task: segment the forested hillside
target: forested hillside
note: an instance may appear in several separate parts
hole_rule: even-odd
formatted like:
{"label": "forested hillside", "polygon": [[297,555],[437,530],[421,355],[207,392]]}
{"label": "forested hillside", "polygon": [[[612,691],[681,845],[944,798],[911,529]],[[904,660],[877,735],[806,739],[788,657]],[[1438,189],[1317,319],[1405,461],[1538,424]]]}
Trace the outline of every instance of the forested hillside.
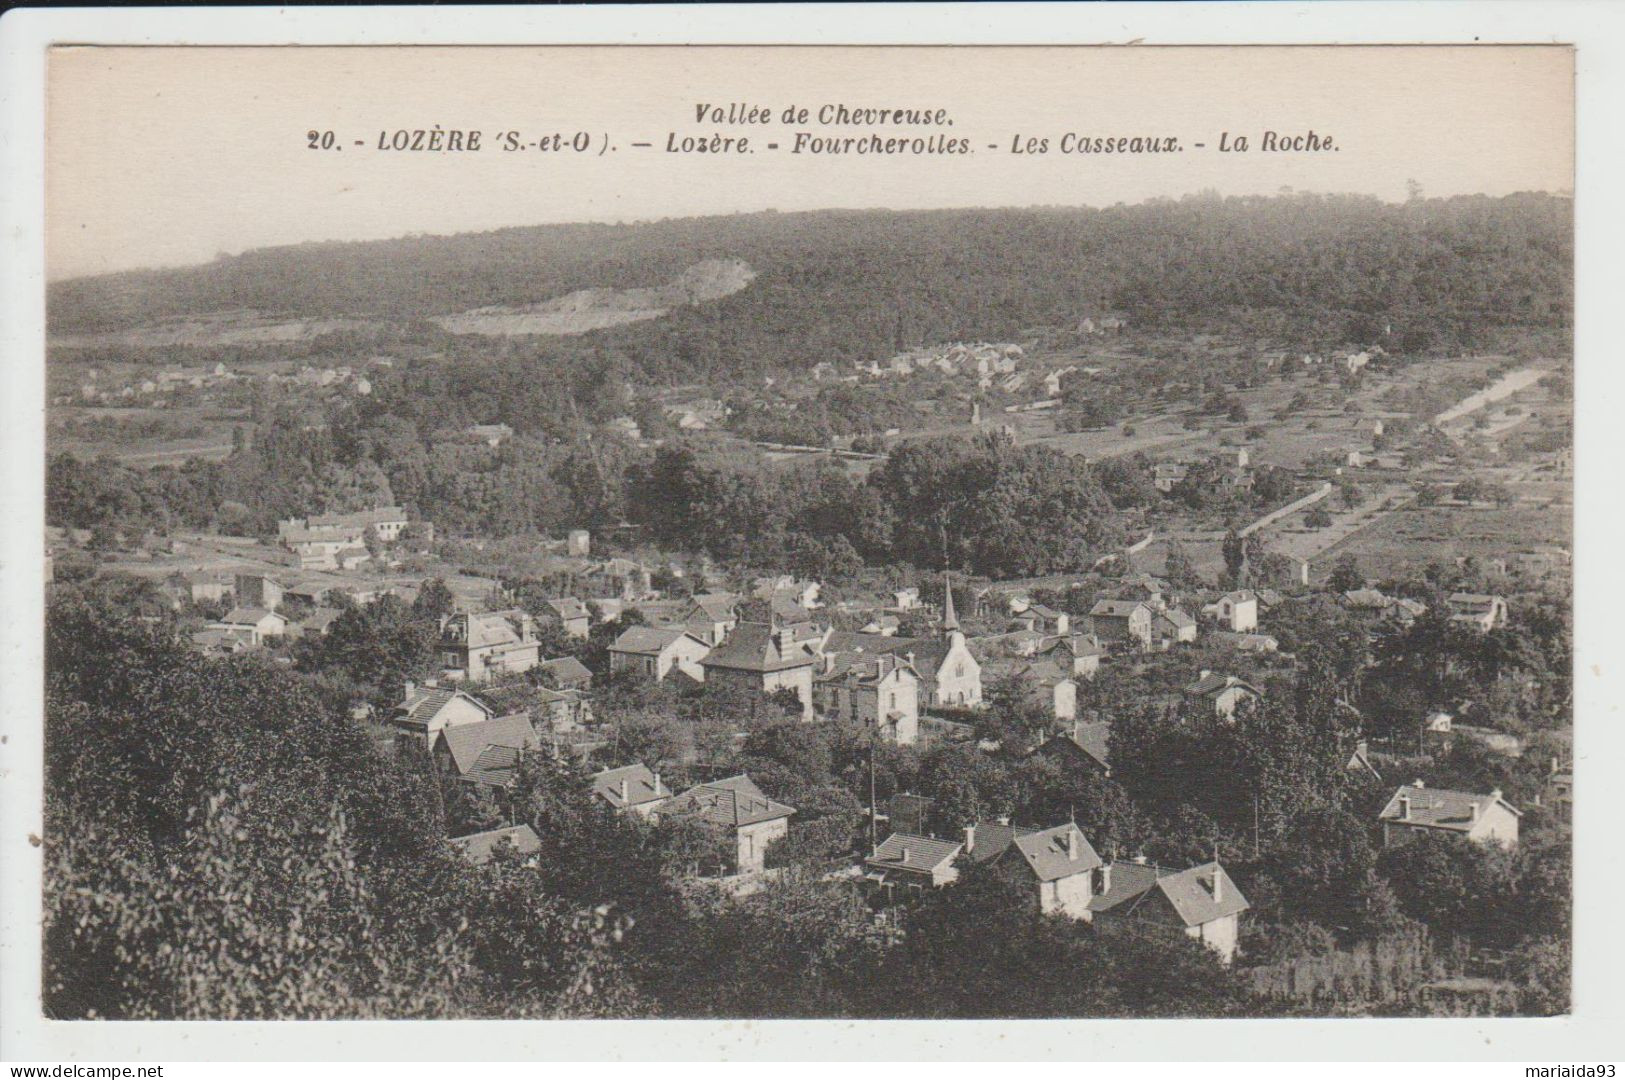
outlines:
{"label": "forested hillside", "polygon": [[49,318],[55,334],[115,331],[170,318],[244,309],[293,317],[360,316],[394,323],[391,335],[440,336],[426,319],[493,305],[526,305],[583,289],[655,287],[705,259],[743,259],[758,275],[741,292],[644,322],[595,331],[584,339],[654,379],[672,381],[879,357],[914,342],[1001,338],[1035,325],[1066,325],[1108,309],[1124,311],[1136,325],[1199,324],[1243,311],[1279,312],[1288,328],[1341,332],[1350,316],[1379,316],[1399,326],[1422,324],[1460,343],[1505,325],[1565,326],[1571,309],[1572,203],[1568,198],[1526,194],[1386,204],[1367,197],[1296,195],[1262,198],[1191,197],[1109,208],[760,214],[622,225],[539,226],[446,237],[416,237],[369,243],[322,243],[255,251],[187,269],[127,273],[58,283],[49,290]]}

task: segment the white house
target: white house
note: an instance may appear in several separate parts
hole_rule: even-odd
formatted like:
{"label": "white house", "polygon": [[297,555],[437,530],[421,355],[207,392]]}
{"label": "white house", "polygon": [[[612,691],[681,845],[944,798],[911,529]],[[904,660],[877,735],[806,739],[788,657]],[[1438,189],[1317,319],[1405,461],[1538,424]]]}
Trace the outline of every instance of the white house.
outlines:
{"label": "white house", "polygon": [[1213,949],[1225,965],[1233,961],[1239,941],[1239,917],[1251,905],[1217,861],[1182,870],[1166,869],[1137,860],[1114,862],[1104,868],[1105,883],[1100,895],[1091,900],[1090,908],[1096,928],[1107,933],[1133,920],[1173,927]]}
{"label": "white house", "polygon": [[654,812],[661,818],[689,817],[731,834],[734,840],[733,872],[741,874],[758,873],[764,869],[764,859],[768,845],[788,834],[788,818],[796,812],[794,808],[776,801],[765,795],[746,774],[694,786],[669,800]]}
{"label": "white house", "polygon": [[712,650],[710,645],[682,627],[664,627],[635,626],[627,629],[609,647],[611,672],[634,671],[653,681],[661,681],[675,668],[697,681],[704,681],[705,670],[701,663]]}
{"label": "white house", "polygon": [[1379,814],[1385,847],[1393,847],[1408,842],[1423,833],[1461,836],[1478,843],[1492,843],[1509,848],[1517,844],[1521,812],[1504,799],[1499,788],[1483,794],[1428,788],[1418,779],[1411,785],[1398,789]]}
{"label": "white house", "polygon": [[1204,606],[1203,611],[1222,627],[1233,632],[1244,633],[1256,629],[1258,625],[1258,606],[1256,594],[1250,590],[1243,589],[1225,593],[1209,604]]}
{"label": "white house", "polygon": [[648,819],[674,794],[662,781],[659,775],[641,763],[600,771],[591,777],[592,792],[613,809]]}

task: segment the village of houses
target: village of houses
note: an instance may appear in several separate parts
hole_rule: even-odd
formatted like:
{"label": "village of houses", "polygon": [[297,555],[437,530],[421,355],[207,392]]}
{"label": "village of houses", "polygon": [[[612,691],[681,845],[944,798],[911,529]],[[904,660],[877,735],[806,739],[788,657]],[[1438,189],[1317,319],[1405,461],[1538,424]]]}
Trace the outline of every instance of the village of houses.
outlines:
{"label": "village of houses", "polygon": [[[1081,615],[1071,615],[1034,597],[1065,582],[999,582],[943,575],[940,606],[923,601],[919,585],[826,602],[820,583],[785,576],[757,578],[732,589],[696,564],[685,595],[655,589],[650,565],[624,555],[596,556],[588,531],[575,529],[553,546],[551,557],[582,590],[549,599],[540,615],[504,603],[494,582],[450,575],[455,607],[440,620],[436,679],[402,685],[392,710],[369,717],[384,738],[420,745],[451,777],[498,796],[513,786],[526,754],[566,755],[590,768],[592,796],[614,811],[650,818],[689,817],[728,837],[728,863],[695,871],[745,895],[775,875],[770,848],[797,828],[796,809],[746,775],[718,775],[676,791],[657,763],[620,759],[593,706],[605,687],[633,682],[726,688],[751,712],[775,708],[808,724],[837,720],[866,726],[876,740],[904,746],[979,744],[975,718],[997,680],[1022,686],[1047,716],[1051,733],[1032,750],[1068,770],[1111,775],[1110,720],[1080,716],[1078,691],[1105,667],[1207,646],[1235,658],[1228,668],[1191,665],[1175,702],[1223,723],[1265,691],[1247,673],[1290,662],[1271,633],[1272,611],[1285,597],[1275,588],[1179,590],[1125,558],[1110,587]],[[1160,867],[1137,853],[1100,853],[1085,821],[966,820],[951,835],[930,826],[929,798],[900,791],[867,809],[871,845],[826,873],[866,892],[880,908],[912,892],[953,887],[963,865],[998,862],[1025,881],[1037,909],[1109,927],[1116,920],[1152,920],[1177,927],[1231,962],[1250,902],[1219,861]],[[345,605],[364,605],[388,593],[412,600],[422,585],[391,571],[392,554],[432,542],[433,528],[396,507],[283,521],[274,544],[201,537],[175,542],[167,563],[180,568],[203,552],[236,572],[171,572],[163,581],[175,600],[224,610],[191,638],[205,655],[275,652],[299,637],[326,634]],[[1386,847],[1426,832],[1508,847],[1518,844],[1520,811],[1497,790],[1444,790],[1381,774],[1363,743],[1347,765],[1386,784],[1391,796],[1370,823]],[[1360,586],[1332,598],[1377,625],[1404,624],[1426,610],[1421,603]],[[1455,592],[1447,600],[1451,622],[1486,633],[1518,617],[1503,595]],[[468,859],[488,860],[500,846],[531,856],[541,844],[527,824],[447,837]],[[596,671],[570,652],[547,656],[542,641],[586,641],[596,628],[635,610],[641,619],[612,638]],[[1419,719],[1428,737],[1473,737],[1515,755],[1517,739],[1460,724],[1440,711]],[[1546,798],[1560,806],[1572,798],[1571,766],[1554,760]],[[1309,567],[1299,564],[1292,592],[1309,589]],[[1563,568],[1550,550],[1539,559],[1542,573]]]}
{"label": "village of houses", "polygon": [[[433,506],[306,514],[260,539],[180,532],[110,557],[115,567],[158,582],[176,605],[212,613],[189,640],[205,656],[261,654],[288,665],[293,642],[326,634],[345,611],[391,595],[411,604],[431,578],[451,590],[453,607],[439,619],[435,677],[401,685],[390,706],[356,706],[380,741],[422,749],[445,775],[501,805],[530,754],[568,758],[591,774],[591,797],[616,813],[701,822],[724,839],[730,858],[693,871],[732,895],[751,895],[782,872],[772,853],[798,830],[797,808],[769,783],[686,760],[679,771],[622,753],[606,703],[636,684],[726,692],[743,730],[761,714],[865,727],[877,742],[921,749],[945,744],[999,753],[979,727],[994,688],[1016,686],[1047,720],[1030,753],[1081,776],[1112,776],[1112,720],[1079,704],[1092,679],[1154,661],[1179,678],[1150,693],[1167,708],[1229,724],[1295,664],[1275,614],[1297,597],[1324,596],[1378,635],[1424,616],[1427,605],[1374,584],[1441,552],[1507,586],[1444,594],[1449,623],[1483,634],[1518,622],[1517,582],[1565,583],[1570,553],[1542,527],[1567,500],[1570,452],[1502,457],[1500,441],[1567,415],[1562,392],[1539,383],[1555,366],[1457,359],[1476,391],[1426,420],[1456,441],[1455,456],[1420,458],[1383,425],[1416,430],[1401,400],[1428,377],[1384,362],[1382,350],[1264,357],[1259,363],[1291,374],[1232,392],[1232,415],[1186,422],[1200,384],[1092,430],[1069,430],[1060,420],[1081,387],[1127,393],[1121,319],[1101,316],[1076,329],[1088,349],[1075,357],[1012,343],[959,343],[921,348],[844,369],[820,361],[798,382],[768,380],[763,392],[781,410],[832,385],[868,391],[941,383],[909,426],[863,444],[788,445],[753,439],[768,458],[827,453],[860,472],[902,439],[996,431],[1097,462],[1138,454],[1167,507],[1140,518],[1129,547],[1076,574],[1003,582],[959,574],[835,589],[787,575],[740,577],[699,560],[577,528],[541,544],[532,565],[563,586],[538,607],[503,590],[496,555],[466,565],[480,538],[437,544]],[[916,894],[954,887],[966,867],[994,863],[1024,883],[1035,909],[1107,928],[1128,920],[1174,927],[1233,963],[1251,905],[1222,856],[1167,865],[1103,843],[1086,819],[944,821],[927,796],[901,790],[866,802],[863,848],[820,872],[860,893],[881,917]],[[1524,810],[1493,785],[1452,789],[1422,783],[1361,742],[1345,766],[1377,792],[1367,825],[1381,848],[1427,834],[1515,849]],[[1240,588],[1171,582],[1171,556],[1183,549],[1206,582],[1222,581],[1221,527],[1179,501],[1190,490],[1240,506],[1266,469],[1290,471],[1294,494],[1233,531],[1263,541],[1276,567]],[[237,401],[244,389],[221,367],[159,374],[115,390],[90,382],[64,391],[63,410]],[[1453,704],[1410,717],[1418,749],[1467,740],[1511,759],[1524,753],[1521,738],[1457,715]],[[732,408],[713,387],[659,398],[673,434],[734,441]],[[306,367],[263,375],[297,399],[370,394],[372,367]],[[542,839],[512,817],[507,825],[446,838],[468,859],[484,863],[504,849],[535,859]],[[1564,811],[1573,799],[1572,753],[1545,762],[1541,804]],[[438,436],[496,453],[516,438],[509,425],[488,422]],[[661,443],[626,415],[604,424],[606,435],[648,447]],[[1474,531],[1419,536],[1411,522],[1492,518]],[[1504,481],[1503,499],[1467,494],[1475,473]],[[88,532],[54,529],[51,551],[86,548]],[[1360,580],[1334,585],[1327,575],[1335,559],[1357,564]],[[1060,606],[1089,578],[1088,602]]]}

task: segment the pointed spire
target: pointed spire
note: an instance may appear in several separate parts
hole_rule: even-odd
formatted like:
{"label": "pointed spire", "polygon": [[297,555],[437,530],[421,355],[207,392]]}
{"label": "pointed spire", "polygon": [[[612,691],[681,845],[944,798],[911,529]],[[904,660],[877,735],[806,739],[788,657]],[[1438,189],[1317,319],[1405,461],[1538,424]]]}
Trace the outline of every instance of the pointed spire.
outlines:
{"label": "pointed spire", "polygon": [[958,631],[960,627],[955,612],[950,575],[945,570],[944,575],[945,594],[944,613],[942,627],[944,634]]}

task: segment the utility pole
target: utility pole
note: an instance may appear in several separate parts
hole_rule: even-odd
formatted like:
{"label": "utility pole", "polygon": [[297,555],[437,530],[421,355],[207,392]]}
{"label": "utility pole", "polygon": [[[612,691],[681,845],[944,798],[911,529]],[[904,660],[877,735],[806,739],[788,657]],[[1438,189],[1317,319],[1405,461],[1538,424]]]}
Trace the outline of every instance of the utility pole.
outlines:
{"label": "utility pole", "polygon": [[871,840],[871,855],[878,849],[876,790],[875,755],[875,737],[872,731],[869,752],[870,836]]}
{"label": "utility pole", "polygon": [[1254,854],[1255,862],[1260,856],[1259,799],[1256,789],[1253,796],[1253,814],[1254,820],[1253,824],[1254,842]]}

